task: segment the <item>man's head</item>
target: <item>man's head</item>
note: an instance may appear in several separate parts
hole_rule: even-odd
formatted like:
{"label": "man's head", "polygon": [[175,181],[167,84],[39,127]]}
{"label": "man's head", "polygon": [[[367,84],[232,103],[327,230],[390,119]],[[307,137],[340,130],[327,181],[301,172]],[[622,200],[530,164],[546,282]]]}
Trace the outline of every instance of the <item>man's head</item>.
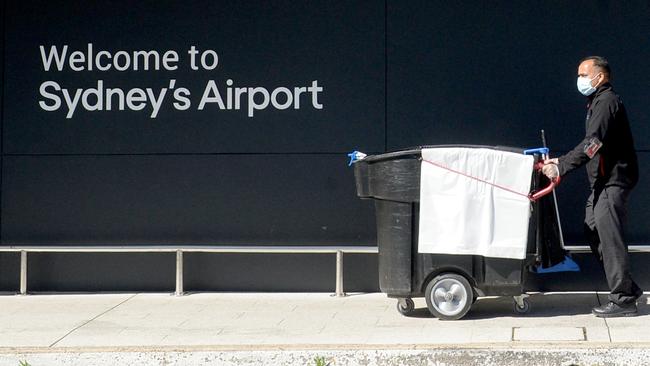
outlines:
{"label": "man's head", "polygon": [[584,95],[590,95],[598,87],[608,82],[611,78],[611,70],[608,62],[604,57],[598,56],[590,56],[581,60],[578,69],[578,88]]}

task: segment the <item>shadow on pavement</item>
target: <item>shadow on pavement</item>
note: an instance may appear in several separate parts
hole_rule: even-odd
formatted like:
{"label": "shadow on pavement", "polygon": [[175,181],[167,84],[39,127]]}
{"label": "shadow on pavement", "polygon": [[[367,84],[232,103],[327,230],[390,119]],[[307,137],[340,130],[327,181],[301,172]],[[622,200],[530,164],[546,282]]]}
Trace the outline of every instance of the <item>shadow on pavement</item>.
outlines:
{"label": "shadow on pavement", "polygon": [[[489,319],[503,317],[549,317],[583,315],[590,315],[593,307],[606,303],[607,299],[607,295],[602,293],[598,295],[594,293],[588,294],[579,294],[569,293],[567,294],[557,293],[551,294],[533,294],[528,299],[531,307],[529,312],[525,314],[519,314],[515,312],[512,297],[505,296],[501,297],[480,298],[472,307],[468,313],[462,320],[474,320]],[[638,301],[638,316],[646,316],[650,315],[650,295],[644,294]],[[436,319],[425,306],[414,310],[408,317],[415,318],[425,318]]]}
{"label": "shadow on pavement", "polygon": [[[532,294],[528,299],[530,306],[530,311],[525,314],[520,314],[515,312],[513,298],[508,296],[498,297],[479,298],[472,306],[470,310],[463,320],[474,320],[504,317],[550,317],[580,315],[586,315],[590,314],[593,307],[600,305],[598,297],[595,293],[585,294],[563,293],[554,293],[552,294]],[[416,309],[408,316],[415,318],[435,318],[426,307]],[[646,315],[650,313],[650,305],[647,304],[647,295],[644,295],[639,301],[639,315]]]}

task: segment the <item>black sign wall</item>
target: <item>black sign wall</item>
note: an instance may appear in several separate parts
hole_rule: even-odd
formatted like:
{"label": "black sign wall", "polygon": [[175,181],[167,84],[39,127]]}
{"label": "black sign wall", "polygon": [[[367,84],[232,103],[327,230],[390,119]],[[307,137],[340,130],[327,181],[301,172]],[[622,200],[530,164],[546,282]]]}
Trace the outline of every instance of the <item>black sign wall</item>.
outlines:
{"label": "black sign wall", "polygon": [[[374,153],[425,144],[461,143],[537,147],[539,129],[546,129],[553,154],[562,154],[582,139],[585,102],[575,88],[577,62],[593,53],[608,56],[614,71],[614,85],[627,105],[643,173],[630,205],[628,235],[631,243],[647,244],[650,236],[645,220],[649,177],[643,168],[650,163],[649,94],[650,76],[643,65],[650,54],[650,5],[646,2],[549,2],[545,3],[402,1],[126,1],[5,1],[2,18],[2,160],[0,230],[1,245],[144,245],[148,244],[255,245],[375,245],[374,207],[356,197],[352,170],[347,167],[346,153],[354,149]],[[30,288],[36,290],[167,290],[173,287],[173,259],[170,255],[44,254],[30,256]],[[328,256],[192,255],[186,257],[186,289],[280,290],[331,290],[334,259]],[[588,192],[582,171],[565,179],[558,193],[566,241],[582,244],[582,207]],[[346,290],[376,290],[376,257],[352,255],[346,262]],[[16,254],[0,254],[0,289],[17,289]]]}

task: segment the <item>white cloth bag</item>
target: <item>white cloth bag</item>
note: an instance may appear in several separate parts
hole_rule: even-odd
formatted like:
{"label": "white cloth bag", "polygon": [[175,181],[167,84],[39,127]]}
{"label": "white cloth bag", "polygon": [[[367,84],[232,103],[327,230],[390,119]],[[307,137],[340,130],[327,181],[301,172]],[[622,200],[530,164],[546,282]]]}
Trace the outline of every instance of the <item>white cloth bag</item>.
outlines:
{"label": "white cloth bag", "polygon": [[[418,252],[423,253],[478,255],[489,257],[520,259],[525,259],[528,237],[528,229],[531,205],[527,195],[530,189],[534,160],[532,156],[483,148],[431,148],[422,150]],[[506,188],[521,194],[516,194],[457,173],[461,172],[465,174]],[[440,165],[436,166],[428,162]]]}

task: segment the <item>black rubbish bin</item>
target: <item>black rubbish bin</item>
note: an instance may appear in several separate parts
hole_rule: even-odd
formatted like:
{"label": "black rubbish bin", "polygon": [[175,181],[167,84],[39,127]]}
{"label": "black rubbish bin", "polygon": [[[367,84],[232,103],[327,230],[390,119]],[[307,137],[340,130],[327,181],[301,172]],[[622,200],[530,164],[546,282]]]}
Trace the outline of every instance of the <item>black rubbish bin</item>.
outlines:
{"label": "black rubbish bin", "polygon": [[[405,316],[414,309],[413,297],[425,297],[431,313],[441,319],[458,319],[464,316],[478,296],[514,296],[514,309],[520,313],[528,312],[529,306],[523,286],[526,274],[530,267],[541,264],[554,265],[564,260],[564,252],[556,238],[549,238],[550,233],[559,235],[556,223],[555,210],[547,208],[554,202],[546,197],[531,205],[531,210],[526,256],[525,260],[485,257],[477,255],[424,254],[418,252],[418,233],[420,189],[421,149],[443,147],[486,148],[519,153],[524,150],[519,148],[466,145],[440,145],[419,147],[395,152],[368,156],[355,162],[354,167],[357,195],[361,198],[374,200],[376,212],[379,276],[380,289],[390,297],[398,299],[397,309]],[[533,172],[531,193],[549,181],[538,172]],[[446,296],[448,304],[443,308],[444,302],[435,303],[435,291]],[[551,258],[542,258],[541,254],[549,254]],[[545,202],[547,209],[539,209]],[[535,159],[539,162],[540,156],[536,154]]]}

